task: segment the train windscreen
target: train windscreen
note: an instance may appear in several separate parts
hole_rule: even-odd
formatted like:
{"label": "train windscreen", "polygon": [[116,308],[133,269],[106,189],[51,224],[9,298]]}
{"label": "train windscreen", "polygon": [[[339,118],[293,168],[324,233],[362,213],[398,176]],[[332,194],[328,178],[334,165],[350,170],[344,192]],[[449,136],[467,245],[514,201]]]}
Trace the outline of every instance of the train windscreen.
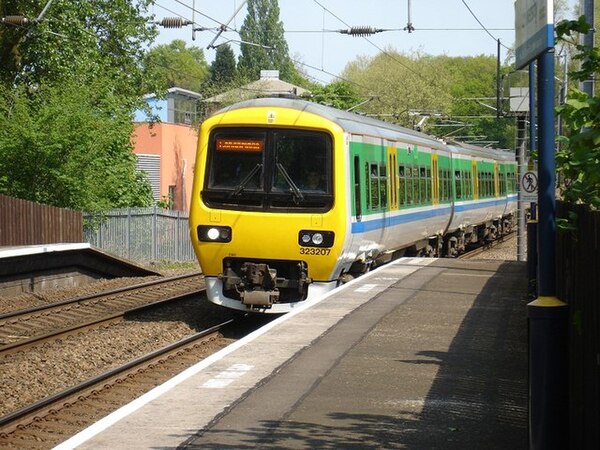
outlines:
{"label": "train windscreen", "polygon": [[210,206],[232,209],[258,210],[291,209],[306,211],[324,211],[330,209],[333,203],[333,168],[332,141],[330,135],[323,132],[282,129],[221,128],[212,132],[209,141],[209,153],[204,187],[202,194],[204,201]]}

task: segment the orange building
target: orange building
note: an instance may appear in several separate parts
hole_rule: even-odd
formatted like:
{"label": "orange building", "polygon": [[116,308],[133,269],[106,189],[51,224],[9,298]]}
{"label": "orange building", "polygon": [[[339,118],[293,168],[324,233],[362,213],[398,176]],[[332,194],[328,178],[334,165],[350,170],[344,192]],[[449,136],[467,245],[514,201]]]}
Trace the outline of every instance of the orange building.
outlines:
{"label": "orange building", "polygon": [[146,173],[151,183],[155,201],[168,202],[171,209],[189,212],[190,196],[192,189],[193,173],[198,135],[197,130],[198,117],[197,106],[201,96],[197,93],[178,88],[170,88],[165,99],[158,99],[153,94],[146,97],[151,113],[158,118],[159,122],[148,122],[148,115],[142,111],[138,111],[135,116],[135,130],[132,139],[137,160],[137,169]]}

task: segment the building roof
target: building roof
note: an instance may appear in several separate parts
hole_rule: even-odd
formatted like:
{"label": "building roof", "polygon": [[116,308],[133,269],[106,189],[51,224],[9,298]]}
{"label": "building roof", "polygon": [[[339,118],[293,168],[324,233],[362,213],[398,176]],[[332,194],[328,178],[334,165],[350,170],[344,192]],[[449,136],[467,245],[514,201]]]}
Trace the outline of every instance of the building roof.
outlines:
{"label": "building roof", "polygon": [[303,88],[279,79],[279,71],[273,70],[262,70],[260,79],[245,85],[225,92],[209,98],[205,99],[204,102],[211,103],[227,103],[240,101],[259,97],[272,96],[302,96],[310,92]]}

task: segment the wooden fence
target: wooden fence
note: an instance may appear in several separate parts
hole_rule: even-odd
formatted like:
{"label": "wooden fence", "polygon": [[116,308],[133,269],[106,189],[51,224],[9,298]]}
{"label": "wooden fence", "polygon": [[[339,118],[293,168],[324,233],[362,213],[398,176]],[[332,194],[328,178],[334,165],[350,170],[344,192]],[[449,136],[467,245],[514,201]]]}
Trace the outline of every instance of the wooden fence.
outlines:
{"label": "wooden fence", "polygon": [[569,428],[570,442],[569,449],[600,449],[600,358],[600,211],[592,211],[584,205],[568,205],[557,201],[557,218],[567,218],[570,211],[577,214],[577,231],[566,233],[558,232],[556,249],[557,271],[557,296],[569,304],[569,406],[570,424]]}
{"label": "wooden fence", "polygon": [[41,204],[25,200],[0,195],[0,246],[12,246],[41,244],[64,243],[83,242],[83,221],[81,212]]}

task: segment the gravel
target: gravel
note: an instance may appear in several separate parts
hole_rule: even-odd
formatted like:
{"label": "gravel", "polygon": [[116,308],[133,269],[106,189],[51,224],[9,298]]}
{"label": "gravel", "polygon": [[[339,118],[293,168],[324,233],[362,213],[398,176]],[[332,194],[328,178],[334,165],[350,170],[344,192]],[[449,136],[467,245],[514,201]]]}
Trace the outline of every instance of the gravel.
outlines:
{"label": "gravel", "polygon": [[[0,415],[4,414],[103,372],[113,367],[190,335],[205,327],[207,322],[218,322],[225,317],[226,310],[210,303],[203,296],[191,300],[178,309],[131,319],[126,322],[79,336],[73,336],[63,341],[58,341],[36,350],[16,354],[0,360],[0,396],[3,400],[0,405]],[[119,278],[94,282],[82,287],[66,289],[55,289],[37,293],[22,294],[14,297],[0,297],[0,313],[63,300],[67,298],[149,281],[159,277],[145,277]],[[516,236],[496,245],[491,249],[473,258],[517,261],[517,241]],[[159,271],[167,276],[183,273],[198,272],[197,268],[177,268]]]}

